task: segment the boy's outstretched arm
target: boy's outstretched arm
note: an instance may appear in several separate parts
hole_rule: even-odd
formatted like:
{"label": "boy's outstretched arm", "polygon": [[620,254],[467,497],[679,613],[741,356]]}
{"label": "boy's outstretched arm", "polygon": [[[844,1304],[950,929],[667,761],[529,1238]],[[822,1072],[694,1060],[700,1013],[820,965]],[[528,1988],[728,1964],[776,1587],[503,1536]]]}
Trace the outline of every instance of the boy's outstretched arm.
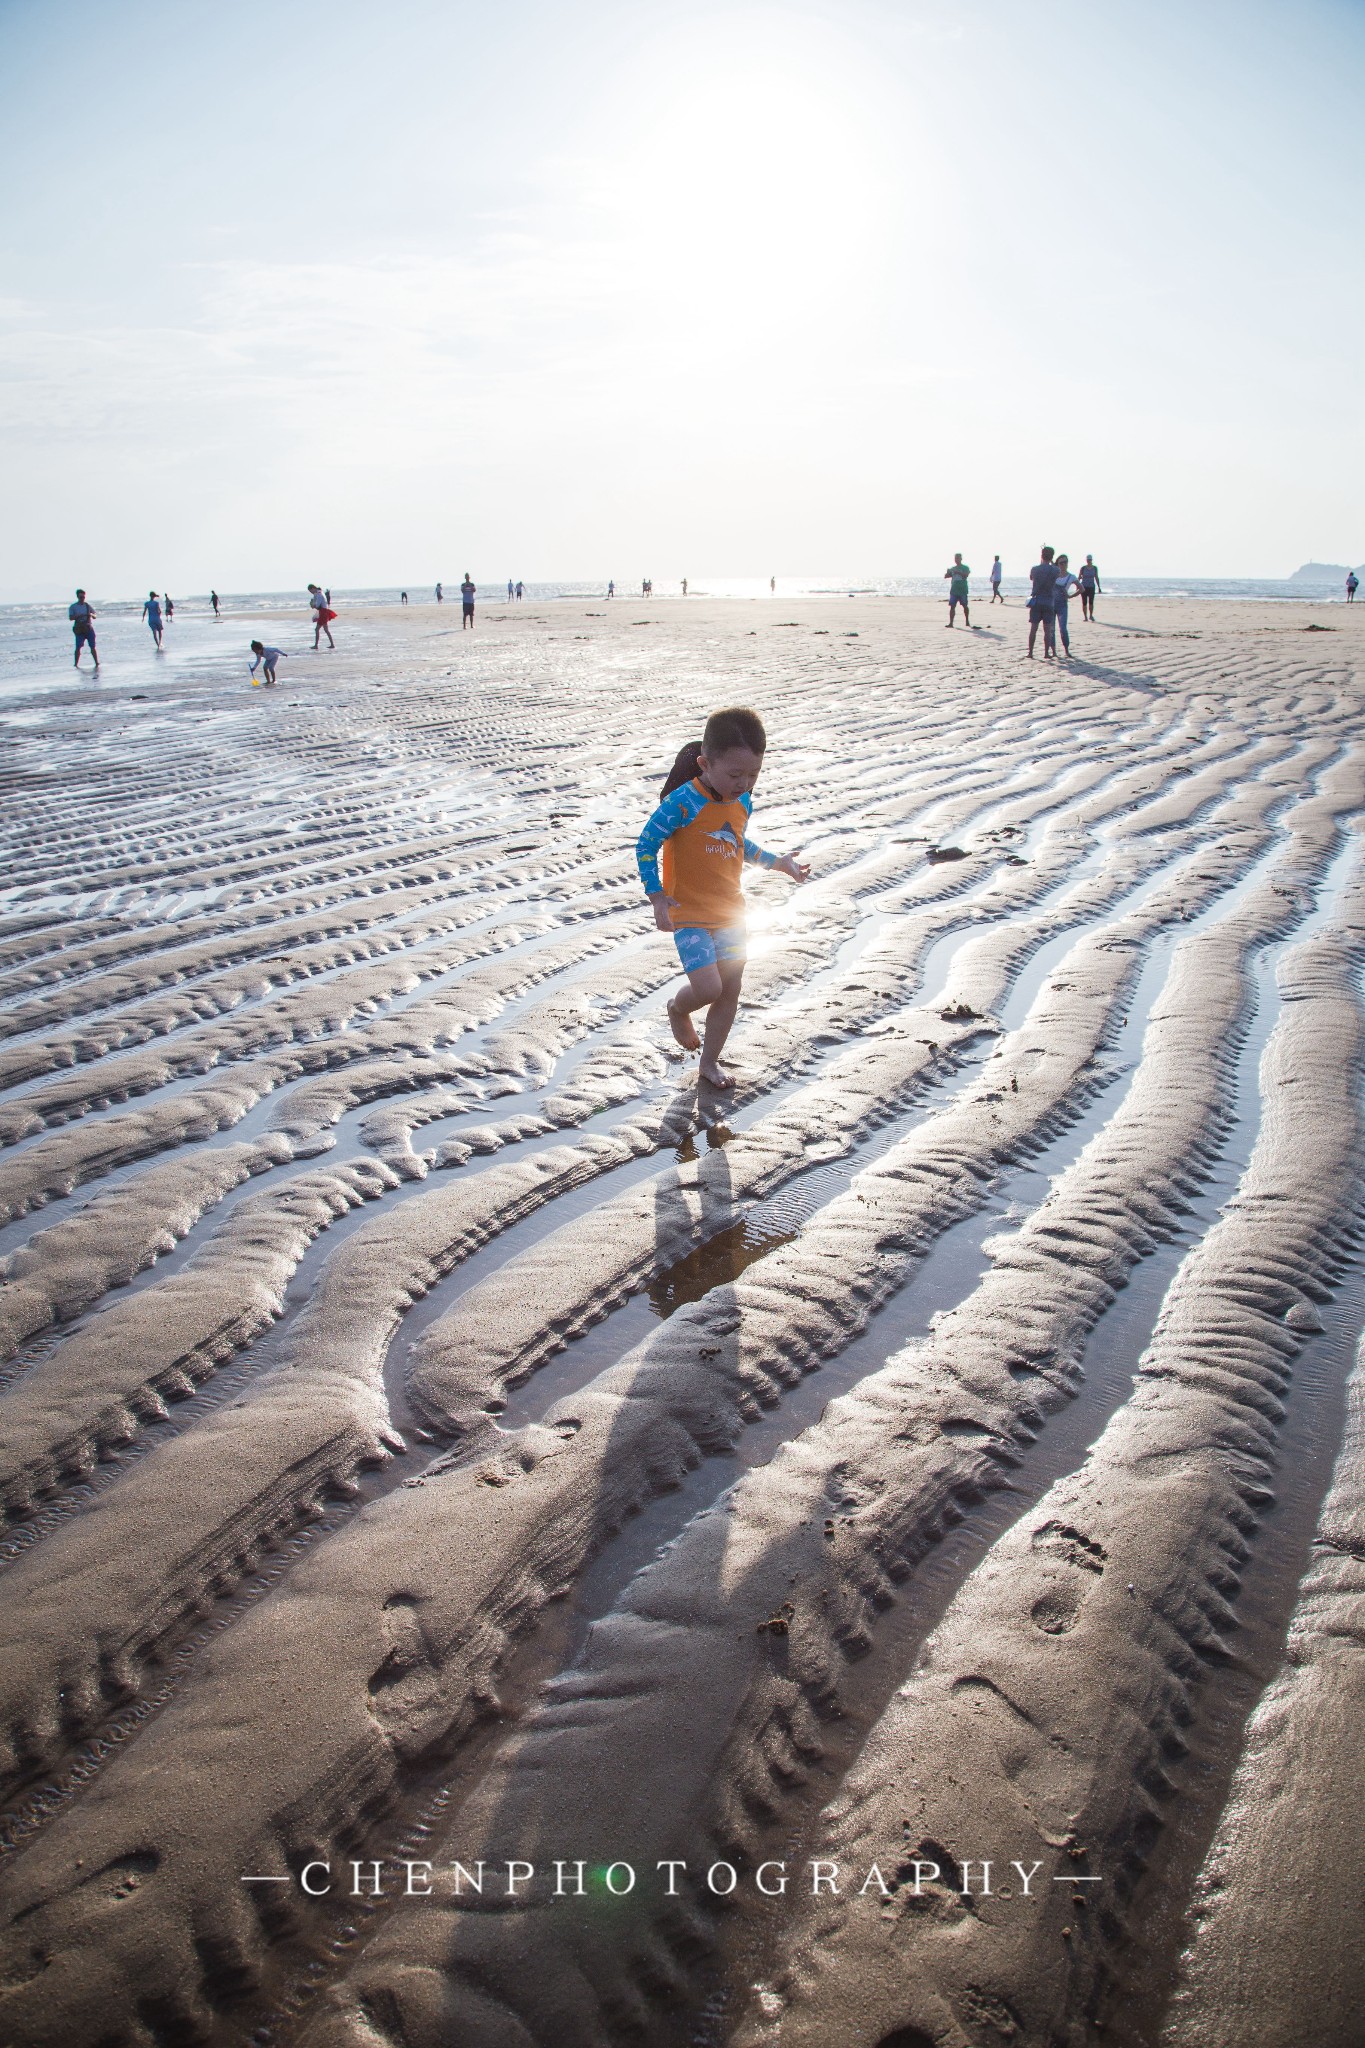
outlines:
{"label": "boy's outstretched arm", "polygon": [[798,862],[793,855],[777,855],[760,847],[746,835],[743,843],[746,860],[754,862],[763,867],[787,874],[798,883],[809,880],[810,870],[809,865]]}

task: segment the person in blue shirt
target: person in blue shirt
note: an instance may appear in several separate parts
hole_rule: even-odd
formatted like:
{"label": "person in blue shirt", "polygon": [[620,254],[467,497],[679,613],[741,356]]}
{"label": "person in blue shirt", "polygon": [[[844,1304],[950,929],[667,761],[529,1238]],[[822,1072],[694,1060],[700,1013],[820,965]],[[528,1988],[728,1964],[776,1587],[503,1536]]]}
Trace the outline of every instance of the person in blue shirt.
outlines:
{"label": "person in blue shirt", "polygon": [[1031,594],[1029,604],[1030,627],[1027,654],[1033,659],[1038,628],[1043,625],[1046,657],[1055,657],[1055,595],[1057,574],[1054,562],[1053,546],[1042,546],[1040,562],[1030,570]]}
{"label": "person in blue shirt", "polygon": [[1088,554],[1076,575],[1082,598],[1082,619],[1094,621],[1094,599],[1097,592],[1103,594],[1097,569],[1092,556]]}
{"label": "person in blue shirt", "polygon": [[1068,608],[1070,596],[1081,588],[1080,583],[1069,572],[1069,556],[1064,553],[1057,556],[1055,564],[1054,603],[1055,632],[1060,638],[1065,653],[1069,656],[1070,648],[1068,625]]}
{"label": "person in blue shirt", "polygon": [[74,640],[74,666],[79,667],[82,648],[88,644],[96,670],[100,667],[94,628],[95,613],[87,601],[85,591],[79,588],[76,593],[76,601],[69,607],[68,616],[73,628]]}
{"label": "person in blue shirt", "polygon": [[146,619],[158,650],[162,649],[163,624],[161,608],[157,593],[153,589],[142,609],[142,614]]}
{"label": "person in blue shirt", "polygon": [[276,667],[278,660],[287,656],[283,650],[265,645],[260,640],[252,640],[250,645],[254,658],[250,666],[250,673],[253,679],[253,685],[258,664],[263,670],[263,679],[266,686],[273,687],[277,684]]}

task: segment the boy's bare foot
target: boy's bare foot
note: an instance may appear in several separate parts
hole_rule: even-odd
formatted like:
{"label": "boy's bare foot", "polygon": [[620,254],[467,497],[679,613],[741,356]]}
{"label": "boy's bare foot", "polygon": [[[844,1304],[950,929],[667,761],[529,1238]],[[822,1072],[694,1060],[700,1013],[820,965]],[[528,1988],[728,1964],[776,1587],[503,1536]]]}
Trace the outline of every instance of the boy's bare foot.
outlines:
{"label": "boy's bare foot", "polygon": [[670,1027],[675,1040],[685,1051],[697,1051],[700,1047],[701,1041],[689,1013],[675,1010],[673,998],[666,1005]]}
{"label": "boy's bare foot", "polygon": [[699,1067],[700,1078],[710,1085],[719,1089],[728,1089],[734,1086],[733,1077],[724,1070],[715,1060],[703,1058]]}

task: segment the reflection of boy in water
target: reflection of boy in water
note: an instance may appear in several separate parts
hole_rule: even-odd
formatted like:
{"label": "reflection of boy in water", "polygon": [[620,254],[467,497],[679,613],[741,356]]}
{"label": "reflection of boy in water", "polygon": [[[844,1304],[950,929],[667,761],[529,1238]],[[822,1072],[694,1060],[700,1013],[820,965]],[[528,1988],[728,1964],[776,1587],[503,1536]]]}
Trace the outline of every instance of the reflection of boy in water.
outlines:
{"label": "reflection of boy in water", "polygon": [[[735,708],[711,714],[700,743],[692,742],[681,751],[662,789],[662,799],[637,842],[637,865],[659,929],[672,932],[689,986],[668,1002],[668,1018],[675,1041],[687,1051],[701,1050],[700,1077],[714,1087],[729,1088],[733,1081],[718,1061],[736,1015],[746,954],[742,872],[746,858],[805,882],[810,870],[790,855],[778,857],[760,848],[747,835],[752,788],[762,763],[767,740],[762,722],[752,710]],[[704,1043],[698,1037],[691,1013],[707,1009]]]}

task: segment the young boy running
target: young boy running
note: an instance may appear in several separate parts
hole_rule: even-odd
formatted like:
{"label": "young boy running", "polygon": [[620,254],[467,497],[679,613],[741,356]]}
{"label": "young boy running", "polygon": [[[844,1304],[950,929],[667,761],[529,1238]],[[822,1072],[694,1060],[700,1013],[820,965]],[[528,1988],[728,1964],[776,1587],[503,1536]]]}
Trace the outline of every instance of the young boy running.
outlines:
{"label": "young boy running", "polygon": [[[675,1041],[687,1051],[701,1050],[700,1078],[721,1090],[734,1084],[718,1060],[736,1016],[746,955],[742,874],[746,858],[785,873],[798,883],[808,880],[810,869],[792,856],[765,852],[748,837],[752,789],[763,761],[767,734],[754,711],[737,707],[711,714],[701,740],[684,747],[662,789],[662,800],[637,841],[637,865],[659,929],[672,932],[689,985],[666,1005]],[[704,1039],[699,1039],[691,1013],[707,1009]]]}

